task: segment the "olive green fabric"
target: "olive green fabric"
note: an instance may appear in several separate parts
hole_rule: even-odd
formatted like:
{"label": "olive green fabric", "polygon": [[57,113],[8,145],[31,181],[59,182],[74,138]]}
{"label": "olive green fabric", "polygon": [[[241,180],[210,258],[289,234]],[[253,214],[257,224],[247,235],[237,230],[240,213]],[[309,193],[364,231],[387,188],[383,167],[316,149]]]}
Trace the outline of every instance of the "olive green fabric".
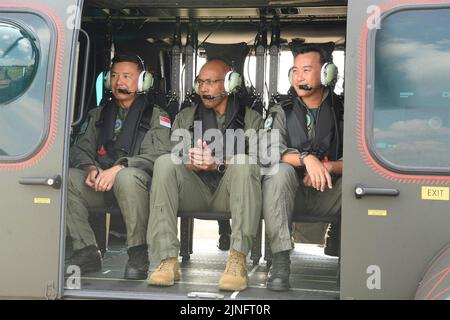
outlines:
{"label": "olive green fabric", "polygon": [[[275,253],[292,249],[291,232],[291,224],[294,215],[318,215],[322,216],[339,214],[341,205],[341,177],[337,176],[333,176],[333,189],[326,188],[324,192],[318,191],[310,187],[304,186],[302,181],[298,176],[293,166],[289,164],[281,162],[277,173],[273,175],[268,175],[264,176],[262,185],[263,195],[263,213],[265,224],[265,229],[270,241],[272,253]],[[311,238],[323,237],[323,229],[319,228],[317,235],[308,235]]]}
{"label": "olive green fabric", "polygon": [[294,222],[292,227],[293,239],[295,243],[299,243],[316,244],[325,245],[325,237],[328,229],[329,223],[324,223],[320,222],[316,223],[310,223]]}

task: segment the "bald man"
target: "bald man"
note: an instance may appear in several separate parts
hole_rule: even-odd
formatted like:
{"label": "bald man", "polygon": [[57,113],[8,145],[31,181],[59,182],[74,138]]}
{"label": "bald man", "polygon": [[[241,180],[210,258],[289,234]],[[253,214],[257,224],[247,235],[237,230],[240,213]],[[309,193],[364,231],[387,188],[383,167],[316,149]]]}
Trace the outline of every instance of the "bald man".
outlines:
{"label": "bald man", "polygon": [[[225,76],[232,68],[220,60],[211,60],[202,67],[196,81],[201,102],[184,109],[178,114],[172,128],[172,141],[176,133],[185,132],[187,137],[184,152],[179,152],[184,156],[182,163],[175,163],[171,154],[162,156],[156,161],[150,200],[150,215],[147,240],[153,257],[161,261],[160,265],[148,278],[149,285],[170,286],[180,278],[178,256],[180,245],[177,236],[177,211],[223,211],[230,212],[232,221],[231,240],[231,247],[225,271],[219,282],[219,289],[231,291],[244,290],[248,283],[246,259],[257,231],[261,214],[261,185],[260,168],[247,154],[234,151],[230,154],[224,152],[219,156],[223,144],[214,150],[212,142],[206,139],[210,133],[215,131],[223,133],[227,130],[243,130],[246,140],[255,138],[256,130],[262,127],[262,118],[257,112],[239,104],[235,95],[225,90]],[[195,137],[194,131],[198,134],[200,129],[200,137]],[[225,145],[228,140],[224,137]],[[248,129],[255,129],[251,133]]]}

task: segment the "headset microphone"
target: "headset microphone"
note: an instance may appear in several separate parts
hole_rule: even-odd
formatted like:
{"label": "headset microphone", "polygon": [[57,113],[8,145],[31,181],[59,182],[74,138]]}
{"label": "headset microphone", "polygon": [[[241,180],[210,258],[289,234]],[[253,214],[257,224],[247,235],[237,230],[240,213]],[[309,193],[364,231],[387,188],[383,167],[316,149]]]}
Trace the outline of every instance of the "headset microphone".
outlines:
{"label": "headset microphone", "polygon": [[134,94],[138,95],[141,94],[145,94],[145,92],[139,91],[129,91],[126,89],[119,88],[117,91],[120,93],[130,95]]}
{"label": "headset microphone", "polygon": [[298,88],[302,90],[308,91],[312,91],[311,90],[319,88],[320,87],[312,87],[306,84],[307,85],[299,85]]}
{"label": "headset microphone", "polygon": [[221,94],[216,96],[208,95],[202,95],[202,98],[205,99],[210,100],[214,100],[218,98],[221,98],[227,96],[227,93],[226,92],[222,92]]}
{"label": "headset microphone", "polygon": [[126,89],[119,88],[117,91],[120,93],[130,95],[134,92],[131,92]]}

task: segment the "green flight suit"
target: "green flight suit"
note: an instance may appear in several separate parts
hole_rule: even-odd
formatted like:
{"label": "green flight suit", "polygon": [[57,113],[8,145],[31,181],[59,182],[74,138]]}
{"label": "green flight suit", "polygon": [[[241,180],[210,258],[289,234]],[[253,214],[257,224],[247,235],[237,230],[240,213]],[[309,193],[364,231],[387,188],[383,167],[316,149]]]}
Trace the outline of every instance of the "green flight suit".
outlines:
{"label": "green flight suit", "polygon": [[[291,227],[292,217],[294,214],[303,215],[334,215],[340,213],[341,203],[341,176],[332,174],[332,189],[326,187],[324,192],[317,191],[313,188],[305,186],[293,166],[280,160],[278,171],[272,175],[265,175],[263,178],[262,188],[263,192],[263,213],[265,224],[265,229],[270,241],[272,253],[275,253],[292,249],[291,232]],[[271,128],[279,130],[279,143],[280,159],[284,154],[291,153],[298,153],[297,149],[288,148],[288,136],[285,111],[278,103],[270,109],[269,114],[275,115]],[[323,225],[320,224],[312,230],[323,232]]]}
{"label": "green flight suit", "polygon": [[[153,110],[149,128],[141,144],[140,154],[130,157],[119,157],[115,164],[121,163],[125,158],[128,162],[127,167],[118,172],[112,189],[125,221],[127,233],[127,246],[132,247],[146,243],[146,231],[148,223],[149,210],[148,205],[150,184],[155,160],[162,154],[170,152],[170,128],[164,126],[165,122],[161,122],[160,117],[168,118],[167,113],[155,106]],[[70,162],[68,190],[68,201],[66,218],[68,230],[73,242],[74,251],[96,243],[95,236],[88,222],[89,214],[88,208],[105,207],[104,192],[97,192],[85,184],[87,172],[79,168],[84,165],[93,164],[97,150],[97,140],[100,131],[95,125],[100,116],[102,108],[96,108],[90,111],[76,142],[70,152]]]}
{"label": "green flight suit", "polygon": [[[149,219],[148,236],[147,240],[152,257],[160,260],[178,256],[180,245],[177,235],[177,211],[202,211],[206,210],[231,212],[232,227],[231,242],[231,248],[248,255],[253,240],[256,235],[261,215],[261,179],[259,166],[256,162],[250,163],[248,155],[239,154],[231,158],[237,160],[237,164],[229,164],[217,188],[213,193],[194,171],[186,168],[184,164],[174,164],[169,153],[160,157],[155,163],[155,171],[150,196],[150,206],[151,214]],[[192,127],[197,106],[193,105],[181,111],[177,116],[172,129],[172,134],[177,129],[188,129]],[[258,130],[262,124],[262,118],[256,111],[247,108],[244,119],[246,135],[248,129]],[[215,114],[219,128],[223,128],[226,116]]]}

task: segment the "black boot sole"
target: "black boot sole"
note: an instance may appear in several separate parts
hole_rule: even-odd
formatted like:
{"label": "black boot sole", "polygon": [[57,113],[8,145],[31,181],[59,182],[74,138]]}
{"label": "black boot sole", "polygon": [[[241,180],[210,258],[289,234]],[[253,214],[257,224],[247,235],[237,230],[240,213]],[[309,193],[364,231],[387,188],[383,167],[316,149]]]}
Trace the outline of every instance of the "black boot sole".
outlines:
{"label": "black boot sole", "polygon": [[146,280],[148,276],[148,271],[139,271],[135,269],[133,270],[125,269],[124,275],[124,279],[131,280]]}
{"label": "black boot sole", "polygon": [[125,274],[124,275],[124,279],[131,280],[146,280],[148,276],[148,273],[127,273]]}
{"label": "black boot sole", "polygon": [[290,289],[290,285],[285,285],[273,284],[269,284],[269,282],[266,286],[268,290],[280,292],[283,291],[289,291]]}

